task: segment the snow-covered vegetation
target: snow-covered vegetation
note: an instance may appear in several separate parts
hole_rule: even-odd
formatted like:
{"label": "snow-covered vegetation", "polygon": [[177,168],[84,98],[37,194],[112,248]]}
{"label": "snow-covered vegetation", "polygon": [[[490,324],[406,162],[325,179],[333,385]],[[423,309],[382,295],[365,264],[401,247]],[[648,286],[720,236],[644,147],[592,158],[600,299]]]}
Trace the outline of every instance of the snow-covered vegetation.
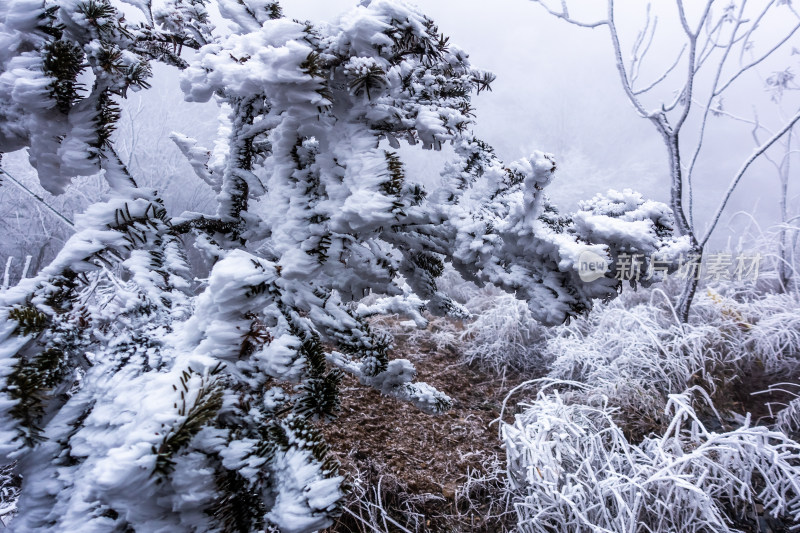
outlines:
{"label": "snow-covered vegetation", "polygon": [[[5,269],[0,294],[0,522],[15,531],[506,531],[780,531],[800,524],[800,301],[796,281],[796,235],[783,187],[782,222],[760,278],[704,284],[669,276],[706,251],[680,204],[680,163],[673,171],[671,207],[625,187],[590,196],[570,212],[559,211],[544,192],[558,183],[557,157],[537,150],[508,163],[475,134],[474,98],[491,89],[496,76],[477,67],[422,10],[402,0],[365,0],[328,23],[291,20],[278,2],[260,0],[9,0],[0,9],[0,168]],[[169,76],[178,79],[186,108],[219,115],[215,137],[194,131],[193,119],[129,100]],[[447,152],[434,186],[411,177],[405,160],[429,155],[414,148]],[[170,152],[148,143],[136,126],[149,121],[170,134]]]}
{"label": "snow-covered vegetation", "polygon": [[773,406],[775,418],[764,410],[763,390],[771,384],[796,379],[798,355],[797,319],[800,303],[797,293],[754,293],[751,287],[729,284],[707,289],[698,299],[694,319],[685,325],[677,320],[666,293],[658,289],[622,298],[585,318],[551,331],[544,350],[550,362],[548,376],[527,384],[540,390],[531,401],[522,403],[513,423],[502,426],[507,449],[509,477],[522,531],[595,531],[597,527],[619,532],[646,526],[654,531],[730,531],[768,521],[775,531],[800,521],[800,445],[792,439],[796,404]]}
{"label": "snow-covered vegetation", "polygon": [[641,442],[632,443],[614,420],[616,412],[607,405],[589,405],[565,402],[558,393],[542,392],[533,404],[511,424],[503,427],[507,449],[509,481],[514,492],[519,531],[726,531],[738,531],[742,525],[771,521],[795,525],[800,517],[800,445],[780,432],[753,426],[748,418],[742,426],[729,431],[711,430],[704,424],[693,406],[691,390],[684,394],[670,395],[666,410],[662,414],[669,424],[663,434],[645,437]]}
{"label": "snow-covered vegetation", "polygon": [[[450,508],[442,511],[441,504],[412,505],[403,489],[393,488],[391,471],[384,471],[384,485],[372,483],[372,494],[362,487],[362,499],[350,508],[379,531],[393,531],[382,523],[389,519],[412,531],[426,531],[420,516],[437,517],[446,512],[454,531],[649,531],[788,531],[800,522],[800,444],[798,440],[798,319],[800,296],[794,288],[785,292],[774,269],[767,269],[758,283],[725,282],[702,285],[690,323],[679,322],[674,306],[681,289],[679,280],[624,295],[565,325],[549,328],[533,325],[515,300],[495,290],[455,286],[473,317],[461,323],[436,317],[423,332],[400,320],[379,319],[374,325],[395,335],[395,342],[407,350],[451,354],[451,361],[486,371],[499,382],[506,380],[495,420],[488,425],[505,448],[505,462],[487,454],[480,471],[469,471]],[[537,363],[523,368],[517,366],[524,352]],[[476,511],[486,524],[468,519]],[[380,501],[375,489],[387,490]]]}

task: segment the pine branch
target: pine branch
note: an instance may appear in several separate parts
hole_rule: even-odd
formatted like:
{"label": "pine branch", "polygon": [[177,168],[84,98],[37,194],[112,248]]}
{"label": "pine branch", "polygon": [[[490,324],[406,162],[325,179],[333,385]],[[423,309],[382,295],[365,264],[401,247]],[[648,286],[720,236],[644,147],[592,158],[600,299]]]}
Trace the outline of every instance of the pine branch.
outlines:
{"label": "pine branch", "polygon": [[[205,426],[215,419],[217,412],[221,409],[223,397],[221,384],[217,375],[222,367],[218,366],[207,374],[202,376],[190,368],[182,373],[180,380],[181,390],[174,386],[174,390],[180,394],[180,403],[175,402],[174,406],[182,419],[178,425],[168,429],[163,438],[158,448],[152,446],[152,453],[156,456],[154,469],[151,475],[162,477],[169,475],[174,469],[175,463],[173,459],[178,452],[189,444],[194,436]],[[200,382],[194,400],[188,407],[186,401],[186,396],[190,391],[189,384],[193,377],[198,377]]]}
{"label": "pine branch", "polygon": [[43,441],[42,430],[39,424],[45,413],[45,406],[49,398],[49,392],[60,383],[67,370],[68,364],[64,353],[60,348],[48,347],[31,359],[19,356],[11,373],[7,378],[6,394],[17,403],[9,411],[11,415],[19,421],[22,431],[20,436],[26,446],[32,447]]}

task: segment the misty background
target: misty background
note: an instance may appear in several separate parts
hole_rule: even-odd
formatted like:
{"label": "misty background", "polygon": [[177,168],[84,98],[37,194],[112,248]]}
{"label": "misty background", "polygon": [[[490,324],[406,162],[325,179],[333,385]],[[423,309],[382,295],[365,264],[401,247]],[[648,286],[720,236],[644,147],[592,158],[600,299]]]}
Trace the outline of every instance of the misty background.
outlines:
{"label": "misty background", "polygon": [[[498,76],[490,91],[474,97],[476,135],[493,145],[501,158],[509,162],[539,150],[555,154],[559,173],[547,192],[562,211],[571,211],[579,201],[610,189],[632,188],[655,200],[669,201],[669,184],[666,151],[659,135],[648,121],[638,116],[623,93],[606,28],[581,29],[551,16],[541,7],[527,0],[466,1],[462,0],[419,0],[415,3],[450,37],[450,43],[467,51],[473,64]],[[138,182],[163,192],[171,212],[212,210],[213,192],[195,178],[189,166],[168,137],[172,130],[189,135],[212,148],[218,125],[217,105],[185,103],[179,87],[179,70],[154,63],[153,88],[133,94],[122,103],[123,121],[116,134],[121,153]],[[72,229],[12,184],[0,186],[1,262],[12,256],[18,268],[27,254],[35,255],[28,276],[46,264],[62,246]],[[723,116],[710,118],[704,156],[699,160],[695,196],[695,222],[700,233],[733,175],[755,146],[748,124]],[[729,204],[709,249],[722,248],[742,237],[750,237],[778,222],[779,181],[776,170],[761,160],[748,171]],[[776,102],[765,88],[765,80],[772,72],[795,68],[799,57],[792,43],[758,68],[757,75],[744,77],[724,99],[725,110],[751,120],[757,113],[760,121],[776,128],[783,113],[797,103],[791,90]],[[39,187],[24,151],[4,155],[3,167],[70,219],[106,192],[99,176],[76,178],[66,194],[53,198]],[[281,3],[287,17],[322,23],[333,20],[357,4],[359,0],[294,0]],[[669,38],[679,30],[673,2],[662,0],[653,3],[660,27],[651,51],[651,62],[659,67],[670,63],[678,51]],[[438,153],[414,147],[401,148],[408,170],[407,175],[430,186],[437,184],[439,172],[450,151],[447,147]],[[616,4],[623,50],[628,50],[645,20],[645,3],[629,0]],[[787,24],[778,17],[763,21],[760,35],[753,36],[753,50],[766,46],[771,34]],[[598,2],[578,2],[572,14],[586,21],[601,18]],[[789,214],[798,214],[798,186],[790,179]],[[658,77],[658,68],[642,71],[642,79]],[[782,156],[779,147],[770,152]]]}

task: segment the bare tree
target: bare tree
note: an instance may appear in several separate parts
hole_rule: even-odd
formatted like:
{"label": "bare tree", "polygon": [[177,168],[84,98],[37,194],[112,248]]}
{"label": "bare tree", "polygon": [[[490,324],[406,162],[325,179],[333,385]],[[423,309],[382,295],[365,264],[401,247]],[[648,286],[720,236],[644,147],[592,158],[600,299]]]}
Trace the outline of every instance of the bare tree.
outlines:
{"label": "bare tree", "polygon": [[[644,22],[628,50],[624,53],[620,28],[617,23],[614,0],[607,0],[605,18],[591,21],[580,20],[571,14],[567,0],[561,0],[557,8],[545,0],[532,0],[546,9],[549,14],[579,27],[607,29],[623,90],[638,115],[652,123],[665,143],[670,181],[670,203],[675,215],[676,231],[689,237],[698,262],[734,191],[749,168],[791,130],[800,117],[800,110],[796,110],[768,135],[760,138],[755,150],[744,159],[729,181],[703,232],[696,229],[693,213],[693,180],[698,176],[697,165],[707,143],[707,124],[721,107],[723,97],[749,73],[786,45],[800,28],[800,15],[788,0],[771,0],[750,7],[747,0],[691,2],[675,0],[674,7],[680,31],[659,31],[659,20],[648,3]],[[696,276],[690,276],[678,302],[680,319],[687,321],[698,282]],[[777,9],[785,9],[785,17],[793,22],[782,32],[760,31],[767,16]],[[656,34],[668,38],[676,54],[666,62],[653,53]],[[641,72],[656,72],[648,82],[640,79]],[[756,49],[756,36],[760,46]]]}

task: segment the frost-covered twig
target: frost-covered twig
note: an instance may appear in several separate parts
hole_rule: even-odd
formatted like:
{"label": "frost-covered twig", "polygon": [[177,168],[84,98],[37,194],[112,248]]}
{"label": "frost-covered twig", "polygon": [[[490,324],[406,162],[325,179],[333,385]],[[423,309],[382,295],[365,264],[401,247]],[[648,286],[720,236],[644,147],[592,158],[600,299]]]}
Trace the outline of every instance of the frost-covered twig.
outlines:
{"label": "frost-covered twig", "polygon": [[765,141],[758,147],[754,151],[741,166],[731,180],[727,188],[719,205],[712,216],[709,226],[700,242],[703,247],[707,243],[713,231],[718,223],[722,213],[740,180],[751,165],[776,142],[791,129],[800,119],[800,110],[793,117],[786,122],[782,128],[777,131],[774,135]]}

